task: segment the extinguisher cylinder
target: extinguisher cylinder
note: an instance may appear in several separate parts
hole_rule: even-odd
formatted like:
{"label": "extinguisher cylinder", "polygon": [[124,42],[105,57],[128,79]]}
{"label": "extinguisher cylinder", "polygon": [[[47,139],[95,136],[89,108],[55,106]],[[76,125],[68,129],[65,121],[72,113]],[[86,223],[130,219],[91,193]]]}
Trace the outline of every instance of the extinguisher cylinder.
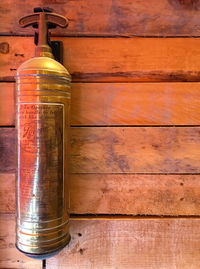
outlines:
{"label": "extinguisher cylinder", "polygon": [[22,64],[18,70],[16,76],[16,147],[17,151],[16,188],[16,200],[17,204],[16,213],[16,245],[18,249],[30,257],[43,259],[52,256],[69,243],[70,239],[69,228],[69,174],[68,170],[69,156],[69,148],[70,104],[71,96],[70,83],[71,79],[69,73],[62,65],[51,58],[47,57],[35,57]]}

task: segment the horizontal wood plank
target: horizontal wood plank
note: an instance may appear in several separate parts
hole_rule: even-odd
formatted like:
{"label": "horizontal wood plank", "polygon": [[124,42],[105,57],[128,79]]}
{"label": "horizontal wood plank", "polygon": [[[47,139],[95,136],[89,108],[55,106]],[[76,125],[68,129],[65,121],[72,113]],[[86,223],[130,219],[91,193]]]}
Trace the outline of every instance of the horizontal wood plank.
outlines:
{"label": "horizontal wood plank", "polygon": [[[118,81],[200,81],[200,39],[194,38],[169,38],[165,39],[153,38],[60,38],[63,42],[64,51],[63,56],[63,63],[72,75],[73,81],[105,81],[103,82]],[[26,60],[34,56],[34,45],[33,38],[29,37],[12,37],[2,36],[0,39],[0,55],[1,59],[0,66],[0,81],[12,80],[17,68]]]}
{"label": "horizontal wood plank", "polygon": [[200,254],[199,250],[200,234],[199,225],[200,227],[200,219],[138,219],[122,220],[118,219],[114,220],[110,219],[106,220],[71,220],[71,231],[72,239],[69,245],[59,254],[53,258],[47,260],[47,268],[52,269],[57,268],[62,269],[67,268],[80,269],[93,268],[97,269],[108,268],[138,269],[149,268],[156,269],[160,268],[165,269],[173,268],[180,269],[198,269],[200,266]]}
{"label": "horizontal wood plank", "polygon": [[[98,268],[134,268],[156,268],[198,269],[200,265],[199,248],[200,234],[199,230],[200,220],[195,218],[185,219],[144,219],[127,219],[87,220],[75,219],[70,221],[70,231],[72,239],[69,245],[61,252],[53,258],[47,260],[47,268]],[[0,233],[1,243],[0,264],[1,268],[42,268],[41,261],[28,258],[15,249],[14,245],[15,235],[14,226],[15,228],[15,220],[14,215],[1,215],[0,222]]]}
{"label": "horizontal wood plank", "polygon": [[72,136],[71,145],[71,172],[74,173],[157,173],[200,173],[200,127],[88,127],[79,128],[75,127],[71,129]]}
{"label": "horizontal wood plank", "polygon": [[[71,213],[78,214],[108,214],[143,215],[160,215],[164,216],[193,215],[200,216],[200,184],[199,175],[151,175],[103,174],[72,174],[71,176],[70,197]],[[0,213],[11,213],[15,212],[15,174],[0,174]]]}
{"label": "horizontal wood plank", "polygon": [[71,184],[70,188],[71,196],[71,213],[80,214],[112,214],[145,215],[169,215],[173,216],[178,215],[195,215],[200,216],[200,175],[145,175],[111,174],[107,175],[97,174],[76,174],[71,176]]}
{"label": "horizontal wood plank", "polygon": [[14,104],[15,106],[14,99],[14,83],[0,83],[0,125],[7,126],[16,124],[15,123],[15,109]]}
{"label": "horizontal wood plank", "polygon": [[3,214],[1,214],[0,217],[0,268],[4,268],[4,269],[8,268],[12,269],[17,268],[23,269],[21,268],[28,269],[42,269],[42,261],[40,260],[32,259],[26,256],[17,250],[15,246],[15,216],[10,214],[9,215]]}
{"label": "horizontal wood plank", "polygon": [[14,128],[0,128],[0,169],[1,173],[4,173],[15,172],[15,130]]}
{"label": "horizontal wood plank", "polygon": [[[154,0],[150,0],[147,2],[143,0],[136,1],[124,0],[113,1],[109,0],[95,1],[91,0],[65,1],[54,1],[46,0],[45,5],[54,9],[55,12],[66,16],[69,20],[69,25],[68,29],[57,29],[52,32],[62,35],[123,35],[130,36],[134,35],[143,36],[199,36],[200,29],[199,28],[200,4],[198,0],[164,0],[160,1]],[[0,15],[0,34],[27,34],[33,33],[33,29],[20,29],[18,22],[19,18],[32,13],[35,6],[44,6],[44,1],[38,0],[31,2],[27,0],[22,1],[18,0],[1,0],[0,5],[1,12]]]}
{"label": "horizontal wood plank", "polygon": [[71,115],[72,119],[72,125],[193,125],[200,124],[200,83],[72,83],[72,111]]}
{"label": "horizontal wood plank", "polygon": [[[71,127],[71,138],[70,163],[71,173],[159,173],[200,173],[200,127]],[[14,132],[14,128],[2,128],[0,131],[0,147],[1,151],[0,160],[0,169],[1,173],[7,173],[14,172],[15,157]]]}
{"label": "horizontal wood plank", "polygon": [[14,213],[15,211],[16,204],[15,185],[15,174],[0,174],[0,213]]}
{"label": "horizontal wood plank", "polygon": [[[71,124],[74,125],[191,125],[200,124],[200,83],[72,83],[72,89]],[[0,83],[0,125],[8,126],[15,124],[14,105],[14,83]]]}

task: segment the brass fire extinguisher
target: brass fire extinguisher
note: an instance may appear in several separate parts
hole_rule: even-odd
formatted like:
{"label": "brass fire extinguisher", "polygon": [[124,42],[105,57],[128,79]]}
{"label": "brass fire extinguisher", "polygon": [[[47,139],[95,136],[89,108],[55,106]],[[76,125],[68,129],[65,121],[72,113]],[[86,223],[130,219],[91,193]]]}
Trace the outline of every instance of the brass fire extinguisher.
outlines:
{"label": "brass fire extinguisher", "polygon": [[70,91],[70,87],[71,77],[65,67],[54,59],[50,45],[48,28],[55,28],[56,26],[67,27],[68,23],[66,18],[56,14],[47,9],[36,8],[34,14],[21,18],[19,24],[23,27],[32,26],[37,29],[35,41],[36,45],[35,57],[23,63],[18,69],[16,75],[16,117],[17,173],[16,196],[17,197],[16,246],[19,250],[29,256],[43,259],[53,255],[70,242],[69,225],[69,186],[68,173],[69,133],[70,101],[71,96]]}

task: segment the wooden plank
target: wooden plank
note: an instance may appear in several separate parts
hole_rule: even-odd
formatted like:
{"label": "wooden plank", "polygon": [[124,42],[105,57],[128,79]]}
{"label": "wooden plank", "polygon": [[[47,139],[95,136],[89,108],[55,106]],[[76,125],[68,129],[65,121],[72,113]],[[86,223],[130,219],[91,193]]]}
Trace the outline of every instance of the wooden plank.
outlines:
{"label": "wooden plank", "polygon": [[[138,38],[59,38],[63,41],[64,51],[64,64],[68,69],[72,75],[74,81],[105,81],[103,82],[118,81],[200,81],[200,39],[194,38]],[[20,64],[34,55],[34,45],[33,38],[29,37],[12,37],[2,36],[0,39],[0,54],[1,58],[0,67],[0,75],[1,81],[6,80],[13,80],[13,76]]]}
{"label": "wooden plank", "polygon": [[4,214],[0,214],[0,250],[1,248],[0,255],[0,268],[8,268],[12,269],[16,268],[33,269],[42,269],[42,260],[32,259],[26,256],[20,252],[15,248],[15,216],[10,214],[8,215]]}
{"label": "wooden plank", "polygon": [[[199,140],[200,127],[71,127],[71,136],[70,167],[72,173],[143,173],[147,174],[152,173],[200,173],[200,138]],[[14,138],[14,128],[3,128],[0,131],[0,147],[1,151],[0,160],[0,173],[7,173],[14,172],[15,155]]]}
{"label": "wooden plank", "polygon": [[72,128],[71,153],[71,172],[74,173],[157,173],[200,173],[200,138],[199,140],[200,127],[90,127]]}
{"label": "wooden plank", "polygon": [[15,174],[0,174],[0,213],[14,213],[15,211],[16,200],[15,193]]}
{"label": "wooden plank", "polygon": [[200,234],[199,226],[200,224],[200,219],[138,219],[122,220],[118,219],[114,220],[75,220],[71,221],[71,231],[72,239],[70,244],[59,254],[53,258],[47,260],[47,268],[52,269],[57,268],[61,269],[68,268],[78,269],[93,268],[97,269],[108,268],[138,269],[149,268],[156,269],[160,268],[165,269],[173,268],[180,269],[198,269],[200,266],[200,254],[199,250]]}
{"label": "wooden plank", "polygon": [[15,123],[14,104],[14,84],[12,83],[0,83],[0,125],[7,126],[16,124]]}
{"label": "wooden plank", "polygon": [[[191,125],[200,124],[200,83],[72,83],[72,103],[71,124],[74,125]],[[0,124],[5,126],[14,125],[14,83],[0,83]]]}
{"label": "wooden plank", "polygon": [[4,173],[15,172],[15,129],[13,128],[0,128],[0,169],[1,173]]}
{"label": "wooden plank", "polygon": [[[200,184],[199,175],[143,175],[111,174],[72,174],[71,176],[70,197],[71,213],[78,214],[117,214],[140,215],[163,215],[161,216],[193,215],[200,216]],[[0,204],[0,213],[11,213],[15,212],[15,174],[0,174],[0,195],[1,199]]]}
{"label": "wooden plank", "polygon": [[80,214],[117,214],[140,215],[195,215],[200,216],[200,188],[199,175],[139,175],[117,174],[77,174],[71,176],[71,184],[70,188],[71,196],[71,213]]}
{"label": "wooden plank", "polygon": [[[69,18],[69,26],[67,30],[56,29],[55,33],[62,35],[126,35],[130,36],[134,35],[145,36],[199,36],[199,27],[200,5],[198,0],[169,0],[171,1],[163,0],[164,1],[150,0],[147,2],[143,0],[136,1],[124,0],[113,1],[109,0],[95,1],[91,0],[65,1],[54,1],[46,0],[45,5],[54,9],[56,13],[59,13]],[[44,2],[41,0],[36,0],[32,2],[24,0],[23,3],[19,0],[1,0],[0,7],[1,11],[0,22],[0,34],[22,34],[33,33],[33,30],[29,29],[20,29],[17,23],[20,17],[33,13],[33,8],[37,6],[43,6]]]}
{"label": "wooden plank", "polygon": [[[72,237],[71,244],[59,254],[53,258],[47,260],[47,268],[111,268],[134,268],[150,268],[180,268],[193,268],[197,269],[200,265],[199,258],[199,246],[200,234],[199,230],[200,220],[192,218],[188,219],[136,219],[122,220],[118,219],[114,220],[110,219],[106,220],[71,220],[70,230]],[[15,249],[14,244],[15,237],[14,234],[15,220],[13,215],[1,215],[0,222],[1,245],[0,260],[0,264],[1,268],[42,268],[40,261],[28,258]]]}

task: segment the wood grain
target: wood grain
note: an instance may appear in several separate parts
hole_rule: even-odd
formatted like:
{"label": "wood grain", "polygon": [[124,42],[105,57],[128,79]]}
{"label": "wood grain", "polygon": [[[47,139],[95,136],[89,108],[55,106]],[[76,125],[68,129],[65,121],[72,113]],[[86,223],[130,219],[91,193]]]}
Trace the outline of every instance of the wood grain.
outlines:
{"label": "wood grain", "polygon": [[15,174],[0,174],[0,213],[14,213],[15,211],[16,202],[15,189]]}
{"label": "wood grain", "polygon": [[72,127],[71,154],[71,172],[74,173],[157,173],[200,173],[200,127],[89,127],[81,127],[83,128]]}
{"label": "wood grain", "polygon": [[8,268],[12,269],[17,268],[23,269],[21,268],[28,269],[42,269],[42,261],[34,259],[32,259],[26,256],[20,252],[15,248],[15,216],[10,214],[8,215],[4,214],[0,214],[0,250],[1,248],[0,255],[0,268],[4,268],[4,269]]}
{"label": "wood grain", "polygon": [[0,169],[1,173],[15,172],[15,129],[13,128],[0,128]]}
{"label": "wood grain", "polygon": [[68,29],[57,29],[52,32],[62,35],[120,35],[131,36],[135,35],[142,36],[199,36],[200,29],[199,27],[200,5],[199,0],[164,0],[160,1],[154,0],[150,0],[147,2],[143,0],[136,1],[124,0],[113,1],[109,0],[95,1],[91,0],[65,1],[58,0],[54,1],[48,0],[36,0],[33,2],[26,0],[22,1],[18,0],[1,0],[0,5],[0,34],[28,34],[33,33],[33,29],[20,29],[17,23],[20,17],[33,13],[33,8],[39,6],[47,6],[53,8],[55,12],[66,16],[69,20],[69,25]]}
{"label": "wood grain", "polygon": [[199,250],[200,234],[199,227],[200,223],[200,219],[136,219],[122,220],[118,219],[98,220],[71,220],[71,231],[72,239],[70,245],[55,257],[47,260],[47,268],[52,269],[57,268],[62,269],[66,268],[81,269],[103,269],[101,268],[138,269],[149,268],[156,269],[160,268],[165,269],[173,268],[180,269],[198,269],[200,266],[200,254]]}
{"label": "wood grain", "polygon": [[[70,197],[71,213],[78,214],[117,214],[140,215],[157,215],[168,216],[193,215],[200,216],[200,186],[199,175],[144,175],[112,174],[72,174],[71,176]],[[0,174],[0,213],[11,213],[15,212],[15,174]]]}
{"label": "wood grain", "polygon": [[6,126],[13,125],[15,124],[14,99],[14,83],[0,83],[0,125]]}
{"label": "wood grain", "polygon": [[[60,38],[63,42],[64,52],[63,56],[64,64],[72,75],[73,81],[102,81],[106,82],[115,81],[177,81],[200,81],[200,39],[194,38],[128,38]],[[12,37],[2,36],[0,39],[0,44],[2,43],[4,48],[6,43],[9,48],[5,51],[0,53],[1,60],[0,65],[0,80],[5,81],[12,80],[15,73],[20,64],[34,55],[34,45],[33,38],[29,37]]]}
{"label": "wood grain", "polygon": [[[72,237],[70,244],[59,254],[53,258],[47,260],[47,268],[84,268],[131,268],[156,268],[198,269],[200,265],[199,247],[200,235],[199,228],[200,220],[195,218],[185,219],[171,219],[166,218],[160,219],[114,219],[111,218],[107,219],[81,220],[79,219],[70,221],[70,230]],[[1,215],[0,222],[0,235],[1,241],[0,264],[1,268],[38,268],[42,268],[40,261],[28,258],[15,249],[14,244],[14,234],[15,220],[14,215]]]}
{"label": "wood grain", "polygon": [[139,175],[117,174],[77,174],[71,176],[71,185],[70,189],[71,193],[71,213],[80,214],[113,214],[146,215],[169,215],[173,216],[178,215],[200,215],[200,190],[199,175]]}
{"label": "wood grain", "polygon": [[[71,137],[70,165],[72,173],[143,173],[147,174],[152,173],[200,173],[200,141],[199,137],[200,131],[200,127],[71,127]],[[2,128],[0,131],[0,147],[1,151],[0,160],[0,173],[7,173],[14,172],[15,155],[14,138],[14,128]]]}
{"label": "wood grain", "polygon": [[[72,101],[71,124],[74,125],[191,125],[200,124],[200,83],[72,83]],[[0,83],[0,125],[8,126],[15,124],[14,105],[14,83]]]}

